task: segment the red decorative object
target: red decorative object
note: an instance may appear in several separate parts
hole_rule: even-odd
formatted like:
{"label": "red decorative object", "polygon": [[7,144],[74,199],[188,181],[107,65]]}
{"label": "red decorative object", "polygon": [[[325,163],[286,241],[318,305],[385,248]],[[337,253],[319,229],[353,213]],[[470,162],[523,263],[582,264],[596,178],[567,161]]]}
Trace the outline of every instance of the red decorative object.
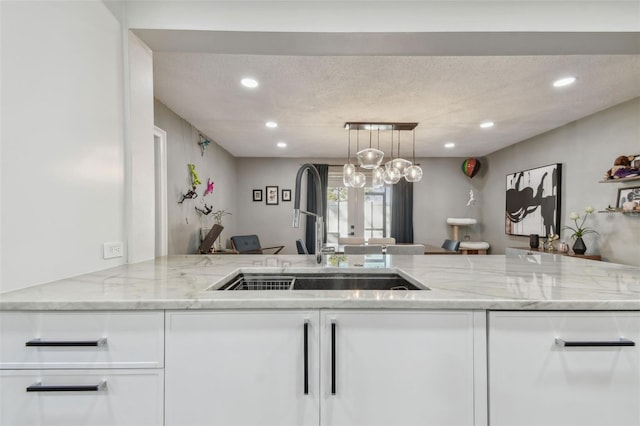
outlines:
{"label": "red decorative object", "polygon": [[476,158],[471,158],[467,159],[463,162],[461,167],[464,174],[468,176],[469,178],[473,178],[478,172],[480,170],[481,164]]}

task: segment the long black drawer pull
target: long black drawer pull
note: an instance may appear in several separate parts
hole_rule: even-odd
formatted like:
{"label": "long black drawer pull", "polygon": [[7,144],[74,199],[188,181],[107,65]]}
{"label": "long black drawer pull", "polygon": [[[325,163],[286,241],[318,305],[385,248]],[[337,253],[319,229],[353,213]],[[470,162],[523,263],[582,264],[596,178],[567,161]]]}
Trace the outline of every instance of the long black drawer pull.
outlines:
{"label": "long black drawer pull", "polygon": [[305,319],[304,326],[304,349],[303,347],[304,353],[304,394],[308,396],[309,390],[309,381],[308,372],[309,374],[308,365],[308,329],[309,321]]}
{"label": "long black drawer pull", "polygon": [[331,394],[334,395],[336,394],[336,322],[332,320],[331,327]]}
{"label": "long black drawer pull", "polygon": [[24,346],[31,347],[96,347],[105,346],[107,342],[107,337],[95,340],[83,341],[44,340],[37,338],[26,342]]}
{"label": "long black drawer pull", "polygon": [[41,381],[25,388],[27,392],[67,392],[88,391],[95,392],[104,390],[106,386],[106,381],[102,381],[96,385],[42,385]]}
{"label": "long black drawer pull", "polygon": [[554,343],[558,346],[563,347],[622,347],[635,346],[635,342],[624,338],[620,338],[619,340],[609,341],[567,341],[560,338],[556,338]]}

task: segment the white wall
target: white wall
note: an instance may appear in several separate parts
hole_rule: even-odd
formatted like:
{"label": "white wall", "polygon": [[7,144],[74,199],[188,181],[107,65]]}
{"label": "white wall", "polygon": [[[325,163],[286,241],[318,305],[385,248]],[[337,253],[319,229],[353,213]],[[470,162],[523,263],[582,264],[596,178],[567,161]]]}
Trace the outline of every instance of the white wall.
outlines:
{"label": "white wall", "polygon": [[129,90],[125,92],[128,96],[128,116],[129,120],[127,144],[127,196],[126,201],[127,231],[128,237],[127,242],[128,262],[131,263],[153,259],[155,255],[155,190],[154,123],[153,98],[153,62],[151,50],[137,37],[128,31],[128,58]]}
{"label": "white wall", "polygon": [[[213,207],[213,211],[224,209],[230,211],[232,215],[223,217],[224,230],[221,235],[224,240],[234,235],[238,218],[242,213],[237,205],[237,187],[236,178],[237,172],[236,159],[225,150],[215,143],[215,135],[209,135],[214,141],[206,147],[202,156],[199,144],[199,131],[160,102],[155,99],[155,124],[167,132],[168,212],[168,254],[196,254],[200,243],[198,230],[202,227],[211,227],[215,222],[211,213],[205,216],[195,211],[195,205],[204,210],[204,203]],[[177,204],[183,194],[190,190],[191,178],[188,167],[188,163],[195,164],[197,173],[202,184],[197,186],[198,197],[192,200],[188,199],[181,204]],[[214,182],[214,192],[204,196],[208,177]]]}
{"label": "white wall", "polygon": [[[496,152],[487,157],[487,174],[485,178],[479,177],[484,187],[482,204],[484,212],[485,235],[491,236],[491,253],[503,253],[506,246],[528,246],[528,238],[509,236],[504,234],[504,221],[506,174],[554,163],[562,163],[561,225],[574,225],[568,218],[572,211],[583,214],[585,206],[591,206],[601,211],[609,205],[615,205],[619,187],[640,186],[640,180],[623,184],[598,183],[619,155],[640,154],[640,97]],[[599,237],[591,234],[584,238],[588,248],[587,254],[600,253],[604,260],[620,263],[640,266],[640,217],[625,216],[621,214],[595,214],[590,216],[587,223],[600,233]],[[570,234],[563,232],[560,237],[570,243]]]}
{"label": "white wall", "polygon": [[123,264],[124,258],[102,260],[102,243],[125,240],[124,223],[123,79],[122,72],[123,54],[120,23],[101,2],[24,2],[2,1],[1,6],[2,103],[1,156],[2,253],[0,290],[5,291]]}

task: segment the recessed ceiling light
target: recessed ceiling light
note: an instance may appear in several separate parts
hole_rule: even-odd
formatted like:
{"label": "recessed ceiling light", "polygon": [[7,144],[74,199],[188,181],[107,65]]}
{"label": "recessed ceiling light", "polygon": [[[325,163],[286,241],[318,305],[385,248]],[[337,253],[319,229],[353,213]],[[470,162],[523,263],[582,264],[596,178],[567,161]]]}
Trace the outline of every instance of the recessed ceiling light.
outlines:
{"label": "recessed ceiling light", "polygon": [[455,143],[450,142],[443,145],[445,146],[443,147],[448,148],[453,148],[455,147]]}
{"label": "recessed ceiling light", "polygon": [[277,145],[277,147],[281,148],[285,148],[287,147],[287,143],[283,142],[278,142]]}
{"label": "recessed ceiling light", "polygon": [[494,122],[490,121],[485,121],[480,124],[480,127],[485,129],[490,128],[494,126]]}
{"label": "recessed ceiling light", "polygon": [[553,84],[554,87],[563,87],[571,84],[575,82],[577,77],[571,76],[563,78],[556,80]]}
{"label": "recessed ceiling light", "polygon": [[277,123],[272,121],[269,121],[265,123],[265,126],[270,128],[274,128],[278,127],[278,125]]}
{"label": "recessed ceiling light", "polygon": [[258,82],[255,79],[251,78],[244,78],[241,80],[241,84],[246,87],[249,88],[255,88],[258,86]]}

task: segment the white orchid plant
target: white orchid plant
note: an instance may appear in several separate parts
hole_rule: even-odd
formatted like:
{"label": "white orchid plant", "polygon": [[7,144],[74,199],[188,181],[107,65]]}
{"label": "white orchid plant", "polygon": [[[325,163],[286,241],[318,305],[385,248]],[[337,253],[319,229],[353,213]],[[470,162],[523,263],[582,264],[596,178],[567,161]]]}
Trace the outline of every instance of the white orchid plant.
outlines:
{"label": "white orchid plant", "polygon": [[598,235],[598,232],[591,228],[583,226],[589,214],[594,213],[594,208],[590,206],[585,208],[585,214],[578,226],[578,222],[581,218],[580,214],[576,212],[572,212],[569,217],[570,219],[574,221],[575,225],[574,227],[570,226],[565,226],[561,229],[567,229],[573,232],[571,238],[574,239],[580,238],[587,234],[594,233]]}

